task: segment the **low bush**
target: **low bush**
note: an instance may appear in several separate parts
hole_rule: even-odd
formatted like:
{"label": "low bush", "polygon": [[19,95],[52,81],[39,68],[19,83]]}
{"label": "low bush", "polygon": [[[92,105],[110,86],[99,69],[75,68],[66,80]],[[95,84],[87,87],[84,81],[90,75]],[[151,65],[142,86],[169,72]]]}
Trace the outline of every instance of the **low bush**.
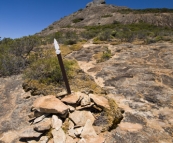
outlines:
{"label": "low bush", "polygon": [[14,74],[18,74],[22,72],[26,67],[28,64],[28,57],[30,53],[33,49],[35,47],[39,45],[40,44],[40,40],[39,37],[35,36],[29,36],[18,39],[16,39],[4,38],[2,41],[1,39],[0,48],[0,76],[9,76]]}
{"label": "low bush", "polygon": [[[60,67],[58,61],[57,57],[55,56],[50,56],[49,52],[45,54],[44,53],[44,58],[35,58],[36,60],[31,63],[24,72],[24,78],[27,79],[33,80],[37,80],[41,83],[46,84],[50,84],[54,83],[57,84],[61,82],[63,80]],[[64,64],[67,74],[68,78],[72,78],[74,74],[75,67],[76,62],[72,60],[64,60]]]}
{"label": "low bush", "polygon": [[145,9],[121,9],[116,12],[118,12],[122,14],[126,14],[131,13],[138,14],[153,13],[173,13],[173,9],[163,8],[149,8]]}
{"label": "low bush", "polygon": [[104,18],[111,17],[114,15],[110,14],[107,14],[100,17]]}
{"label": "low bush", "polygon": [[83,18],[77,18],[72,20],[73,23],[77,23],[83,21],[85,19]]}
{"label": "low bush", "polygon": [[102,62],[103,62],[110,59],[112,55],[111,50],[108,49],[108,47],[104,47],[105,51],[101,52],[99,52],[95,55],[94,56],[95,60],[96,58],[97,63]]}

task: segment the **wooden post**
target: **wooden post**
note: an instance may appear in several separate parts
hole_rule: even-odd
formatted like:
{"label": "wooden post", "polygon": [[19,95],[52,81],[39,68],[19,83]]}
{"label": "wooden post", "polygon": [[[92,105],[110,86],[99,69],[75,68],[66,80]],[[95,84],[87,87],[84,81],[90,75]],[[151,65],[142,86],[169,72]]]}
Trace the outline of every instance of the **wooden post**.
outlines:
{"label": "wooden post", "polygon": [[64,66],[62,59],[62,58],[61,54],[57,54],[58,59],[60,66],[63,77],[63,81],[64,80],[67,91],[68,94],[71,94],[71,91],[68,80]]}
{"label": "wooden post", "polygon": [[63,77],[63,81],[64,80],[67,91],[67,94],[71,94],[71,91],[68,80],[64,66],[62,58],[60,49],[57,41],[56,40],[55,38],[54,40],[54,44],[56,52],[60,66]]}

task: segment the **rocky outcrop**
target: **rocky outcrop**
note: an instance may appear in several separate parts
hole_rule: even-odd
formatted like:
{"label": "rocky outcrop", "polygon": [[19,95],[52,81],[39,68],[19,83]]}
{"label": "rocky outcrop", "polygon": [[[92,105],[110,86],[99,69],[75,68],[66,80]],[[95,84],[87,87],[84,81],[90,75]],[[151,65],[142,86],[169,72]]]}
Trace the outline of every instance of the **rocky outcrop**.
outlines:
{"label": "rocky outcrop", "polygon": [[[87,26],[96,26],[110,24],[114,24],[118,23],[125,24],[139,23],[142,22],[158,26],[169,27],[173,27],[173,17],[172,13],[159,13],[161,12],[155,13],[150,12],[144,13],[129,12],[131,11],[130,9],[128,13],[127,7],[115,6],[116,5],[98,4],[94,4],[94,2],[91,2],[87,4],[86,8],[82,9],[55,22],[48,27],[41,31],[38,35],[48,35],[58,31],[63,31],[74,30],[79,31],[83,30],[80,28]],[[104,2],[101,0],[101,2],[99,0],[98,3],[100,3]],[[63,28],[65,27],[69,27],[69,26],[73,28]],[[51,31],[49,27],[53,28],[51,29]],[[78,22],[73,22],[76,21]]]}
{"label": "rocky outcrop", "polygon": [[[93,58],[90,58],[90,54],[94,55],[97,54],[96,49],[101,51],[103,46],[103,45],[97,46],[99,45],[88,44],[84,45],[84,48],[77,52],[71,54],[78,62],[81,68],[88,74],[92,76],[97,84],[103,86],[107,94],[107,96],[113,99],[117,102],[123,113],[123,118],[117,128],[108,133],[106,140],[109,143],[113,143],[116,141],[117,143],[140,142],[146,143],[149,142],[162,142],[171,143],[173,139],[173,129],[172,131],[173,123],[173,109],[173,101],[172,103],[173,96],[172,92],[173,88],[173,75],[172,71],[173,65],[172,61],[173,57],[172,54],[173,50],[172,47],[172,43],[158,43],[147,45],[136,45],[129,43],[123,43],[119,45],[115,45],[103,44],[109,48],[113,56],[108,60],[106,62],[96,63]],[[80,56],[80,54],[88,50],[90,51],[87,57]],[[100,125],[102,123],[98,118],[95,124]]]}
{"label": "rocky outcrop", "polygon": [[86,6],[87,7],[94,5],[103,4],[107,3],[104,1],[106,0],[93,0],[93,1],[88,3]]}

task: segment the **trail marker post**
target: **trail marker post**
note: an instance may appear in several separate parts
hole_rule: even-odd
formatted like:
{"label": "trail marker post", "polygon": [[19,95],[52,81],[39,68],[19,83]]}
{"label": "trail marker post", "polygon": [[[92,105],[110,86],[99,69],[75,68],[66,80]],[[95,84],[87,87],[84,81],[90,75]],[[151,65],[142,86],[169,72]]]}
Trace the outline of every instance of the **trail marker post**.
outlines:
{"label": "trail marker post", "polygon": [[60,49],[57,41],[56,40],[55,38],[54,40],[54,44],[55,48],[59,63],[63,77],[63,81],[64,80],[67,91],[67,94],[71,94],[71,91],[68,80],[64,66],[62,58]]}

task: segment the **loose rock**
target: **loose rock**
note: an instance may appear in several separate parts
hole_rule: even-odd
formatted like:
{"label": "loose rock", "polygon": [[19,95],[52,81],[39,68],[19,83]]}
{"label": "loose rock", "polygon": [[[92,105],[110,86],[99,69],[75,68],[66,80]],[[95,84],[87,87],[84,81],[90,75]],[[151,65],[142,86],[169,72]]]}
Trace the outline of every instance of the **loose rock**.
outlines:
{"label": "loose rock", "polygon": [[77,143],[104,143],[105,142],[105,138],[101,137],[102,136],[98,136],[94,138],[85,138],[87,139],[83,138]]}
{"label": "loose rock", "polygon": [[49,130],[51,127],[51,119],[49,118],[45,118],[44,120],[34,126],[34,130],[38,131],[39,132]]}
{"label": "loose rock", "polygon": [[89,96],[94,102],[94,103],[102,108],[106,108],[110,109],[109,102],[108,101],[105,97],[92,94],[89,94]]}
{"label": "loose rock", "polygon": [[27,129],[20,134],[20,138],[24,139],[25,137],[25,139],[32,138],[36,138],[40,137],[42,133],[37,132],[32,129],[34,128],[29,128]]}
{"label": "loose rock", "polygon": [[49,115],[50,114],[45,114],[41,116],[33,120],[35,121],[33,122],[34,124],[37,123],[41,121]]}
{"label": "loose rock", "polygon": [[75,124],[76,125],[80,126],[84,126],[87,120],[90,119],[92,124],[93,124],[93,123],[95,119],[91,112],[89,111],[76,111],[72,113],[72,115],[71,113],[69,117]]}
{"label": "loose rock", "polygon": [[76,137],[75,132],[76,131],[72,128],[68,130],[68,133],[70,136],[75,138]]}
{"label": "loose rock", "polygon": [[86,122],[86,123],[81,134],[81,137],[85,138],[96,137],[97,137],[97,135],[92,125],[92,122],[89,118]]}
{"label": "loose rock", "polygon": [[55,115],[53,115],[52,118],[52,128],[58,130],[61,128],[62,124],[62,120],[60,119]]}
{"label": "loose rock", "polygon": [[63,130],[62,129],[61,127],[58,131],[56,129],[52,130],[52,132],[54,143],[65,143],[66,137],[66,136]]}
{"label": "loose rock", "polygon": [[64,143],[76,143],[74,139],[68,135],[66,135],[66,142]]}
{"label": "loose rock", "polygon": [[72,106],[68,105],[70,112],[74,112],[75,110],[76,109]]}
{"label": "loose rock", "polygon": [[68,106],[63,103],[57,98],[54,96],[50,95],[48,96],[44,96],[37,99],[35,101],[33,105],[33,106],[37,111],[47,113],[55,113],[64,114],[68,112]]}
{"label": "loose rock", "polygon": [[90,100],[89,96],[85,94],[84,93],[83,98],[81,101],[81,106],[85,106],[90,104],[91,101]]}
{"label": "loose rock", "polygon": [[75,133],[76,137],[80,136],[83,129],[83,127],[81,127],[73,129],[75,130],[74,135]]}
{"label": "loose rock", "polygon": [[46,136],[42,136],[39,141],[39,143],[47,143],[48,141],[48,137]]}
{"label": "loose rock", "polygon": [[75,104],[80,100],[81,96],[78,92],[76,93],[74,93],[70,95],[68,95],[62,99],[60,100],[63,102],[71,104]]}

